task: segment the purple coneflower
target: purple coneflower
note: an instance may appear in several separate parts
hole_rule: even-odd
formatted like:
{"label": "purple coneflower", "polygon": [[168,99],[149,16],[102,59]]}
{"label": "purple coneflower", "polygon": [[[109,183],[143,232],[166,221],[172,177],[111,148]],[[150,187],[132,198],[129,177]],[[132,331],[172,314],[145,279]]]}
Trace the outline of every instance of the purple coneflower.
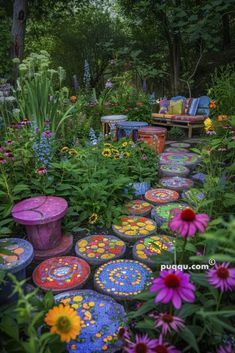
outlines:
{"label": "purple coneflower", "polygon": [[5,142],[7,145],[11,145],[14,144],[14,141],[12,140],[8,140]]}
{"label": "purple coneflower", "polygon": [[157,342],[158,341],[154,339],[150,339],[147,335],[136,335],[135,342],[136,343],[131,342],[127,344],[129,345],[126,347],[125,348],[125,352],[130,353],[154,353],[154,347],[156,346]]}
{"label": "purple coneflower", "polygon": [[45,167],[41,167],[37,169],[36,172],[37,174],[42,175],[43,175],[47,173],[47,169]]}
{"label": "purple coneflower", "polygon": [[181,353],[181,352],[167,342],[165,342],[164,343],[162,335],[161,337],[160,335],[159,339],[155,340],[156,344],[153,350],[154,353]]}
{"label": "purple coneflower", "polygon": [[118,338],[125,341],[126,340],[130,340],[130,336],[128,327],[120,327],[118,333]]}
{"label": "purple coneflower", "polygon": [[198,230],[202,232],[206,230],[208,224],[209,218],[210,217],[206,214],[196,214],[192,209],[188,208],[187,208],[183,210],[176,209],[172,211],[175,213],[175,217],[172,218],[169,223],[169,228],[173,231],[178,231],[179,234],[183,237],[193,237]]}
{"label": "purple coneflower", "polygon": [[4,152],[5,150],[5,148],[4,147],[0,146],[0,152]]}
{"label": "purple coneflower", "polygon": [[155,320],[156,318],[155,324],[157,328],[160,327],[162,327],[162,334],[165,335],[172,330],[177,332],[184,328],[185,327],[184,322],[184,320],[179,317],[171,315],[172,314],[166,313],[161,313],[158,315],[156,315]]}
{"label": "purple coneflower", "polygon": [[48,130],[47,130],[43,132],[43,136],[46,138],[51,138],[53,136],[53,132],[52,132]]}
{"label": "purple coneflower", "polygon": [[10,151],[6,151],[4,154],[7,158],[12,160],[15,159],[15,158],[12,152]]}
{"label": "purple coneflower", "polygon": [[229,344],[225,346],[220,346],[216,351],[216,353],[234,353],[234,349],[231,344]]}
{"label": "purple coneflower", "polygon": [[229,263],[223,263],[219,265],[216,264],[213,268],[209,270],[207,274],[208,280],[209,283],[216,288],[220,289],[222,292],[231,290],[235,288],[235,268],[229,268]]}
{"label": "purple coneflower", "polygon": [[195,287],[190,281],[190,275],[178,270],[170,270],[166,271],[164,270],[160,272],[160,277],[153,280],[153,284],[150,288],[150,292],[159,292],[156,297],[155,300],[156,303],[161,302],[165,304],[172,302],[173,306],[178,310],[182,305],[182,301],[190,302],[190,303],[194,302],[195,298]]}
{"label": "purple coneflower", "polygon": [[7,163],[6,159],[5,159],[1,157],[0,158],[0,164],[6,164]]}

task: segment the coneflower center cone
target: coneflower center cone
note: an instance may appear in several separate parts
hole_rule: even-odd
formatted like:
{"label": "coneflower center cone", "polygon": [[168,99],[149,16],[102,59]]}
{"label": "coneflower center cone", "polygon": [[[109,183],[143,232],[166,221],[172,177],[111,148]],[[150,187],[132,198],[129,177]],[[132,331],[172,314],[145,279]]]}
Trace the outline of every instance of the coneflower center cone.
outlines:
{"label": "coneflower center cone", "polygon": [[166,276],[164,280],[165,285],[170,288],[178,288],[180,284],[180,281],[178,277],[176,277],[178,276],[174,274],[170,274]]}
{"label": "coneflower center cone", "polygon": [[195,212],[191,209],[189,208],[187,208],[183,210],[181,214],[181,219],[185,221],[190,221],[188,222],[194,221],[196,216]]}
{"label": "coneflower center cone", "polygon": [[217,276],[221,279],[227,279],[229,277],[229,273],[228,269],[223,267],[219,267],[216,273],[217,273]]}

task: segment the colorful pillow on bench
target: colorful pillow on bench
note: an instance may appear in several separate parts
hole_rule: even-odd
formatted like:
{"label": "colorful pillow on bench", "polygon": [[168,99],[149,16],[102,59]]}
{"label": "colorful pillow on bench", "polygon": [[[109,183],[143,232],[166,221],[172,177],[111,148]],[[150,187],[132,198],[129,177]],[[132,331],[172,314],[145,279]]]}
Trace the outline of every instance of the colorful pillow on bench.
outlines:
{"label": "colorful pillow on bench", "polygon": [[182,114],[183,112],[183,100],[181,99],[176,101],[174,100],[170,100],[169,109],[168,108],[168,113],[173,115],[178,114]]}
{"label": "colorful pillow on bench", "polygon": [[168,111],[168,109],[170,101],[166,99],[161,99],[159,103],[160,107],[159,113],[162,114],[166,114]]}
{"label": "colorful pillow on bench", "polygon": [[195,116],[198,108],[200,98],[192,98],[192,100],[190,106],[188,110],[188,114],[194,116]]}

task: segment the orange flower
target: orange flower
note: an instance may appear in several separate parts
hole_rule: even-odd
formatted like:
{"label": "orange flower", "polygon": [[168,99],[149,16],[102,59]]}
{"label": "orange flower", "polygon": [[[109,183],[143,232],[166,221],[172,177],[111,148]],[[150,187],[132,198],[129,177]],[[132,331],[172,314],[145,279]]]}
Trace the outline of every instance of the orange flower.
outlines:
{"label": "orange flower", "polygon": [[217,117],[217,121],[220,122],[226,121],[228,117],[226,116],[228,115],[220,115]]}
{"label": "orange flower", "polygon": [[215,100],[211,100],[209,106],[210,109],[215,109],[216,108],[216,104]]}
{"label": "orange flower", "polygon": [[75,103],[77,102],[77,97],[75,96],[71,96],[70,98],[70,102],[74,104]]}

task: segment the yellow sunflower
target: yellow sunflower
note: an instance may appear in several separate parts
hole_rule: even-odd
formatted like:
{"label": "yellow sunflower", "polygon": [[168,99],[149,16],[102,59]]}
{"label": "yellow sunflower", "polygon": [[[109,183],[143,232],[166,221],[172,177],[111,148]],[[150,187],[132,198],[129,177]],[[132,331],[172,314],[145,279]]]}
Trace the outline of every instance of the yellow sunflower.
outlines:
{"label": "yellow sunflower", "polygon": [[68,152],[69,155],[74,156],[78,155],[78,151],[77,151],[74,149],[70,149]]}
{"label": "yellow sunflower", "polygon": [[65,305],[61,304],[58,306],[54,307],[48,311],[44,319],[47,325],[51,327],[50,332],[59,335],[62,342],[66,342],[68,343],[71,339],[75,339],[80,333],[81,327],[81,323],[80,318],[76,311],[69,306],[71,305]]}
{"label": "yellow sunflower", "polygon": [[128,158],[130,155],[130,153],[128,152],[124,152],[123,155],[123,157]]}
{"label": "yellow sunflower", "polygon": [[122,147],[126,147],[128,144],[128,142],[126,141],[122,143]]}
{"label": "yellow sunflower", "polygon": [[64,147],[59,151],[62,153],[67,153],[69,150],[70,149],[66,146]]}
{"label": "yellow sunflower", "polygon": [[93,213],[89,218],[89,219],[88,223],[91,224],[95,224],[97,222],[98,216],[96,213]]}
{"label": "yellow sunflower", "polygon": [[104,150],[103,148],[102,155],[106,157],[110,157],[112,153],[110,149],[109,148],[105,148]]}
{"label": "yellow sunflower", "polygon": [[104,143],[104,148],[111,148],[113,146],[109,143]]}

